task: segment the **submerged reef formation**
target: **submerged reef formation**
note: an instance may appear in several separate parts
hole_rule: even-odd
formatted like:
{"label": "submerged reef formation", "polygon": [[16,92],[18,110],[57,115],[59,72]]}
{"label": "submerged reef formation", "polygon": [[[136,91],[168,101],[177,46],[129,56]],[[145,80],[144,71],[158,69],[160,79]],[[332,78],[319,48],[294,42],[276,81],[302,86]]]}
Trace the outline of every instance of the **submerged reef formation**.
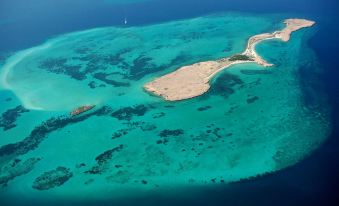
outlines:
{"label": "submerged reef formation", "polygon": [[28,158],[30,159],[23,160],[19,159],[15,159],[11,161],[4,165],[0,166],[0,185],[5,186],[6,186],[9,181],[15,179],[16,177],[24,175],[28,173],[33,170],[36,163],[40,161],[40,158]]}
{"label": "submerged reef formation", "polygon": [[86,73],[85,73],[79,70],[82,68],[79,66],[68,65],[67,63],[67,59],[65,58],[49,58],[40,63],[39,67],[42,69],[48,70],[50,72],[57,74],[64,74],[68,75],[73,78],[77,80],[84,80],[86,77]]}
{"label": "submerged reef formation", "polygon": [[181,129],[176,129],[172,130],[166,129],[164,130],[162,130],[159,134],[160,137],[177,136],[182,134],[185,132]]}
{"label": "submerged reef formation", "polygon": [[89,170],[84,173],[95,174],[101,174],[105,169],[110,167],[109,162],[113,157],[113,154],[119,152],[123,149],[123,145],[118,145],[120,146],[115,147],[112,149],[106,151],[96,157],[95,159],[97,163],[97,166],[94,166]]}
{"label": "submerged reef formation", "polygon": [[[118,119],[119,120],[131,120],[135,116],[143,116],[149,109],[144,105],[137,105],[135,106],[122,108],[114,111],[109,106],[104,106],[92,112],[77,116],[65,116],[55,117],[51,118],[44,122],[40,125],[33,129],[29,136],[28,136],[21,141],[15,143],[4,145],[0,147],[0,161],[1,157],[10,156],[15,156],[25,154],[30,151],[36,149],[41,142],[46,138],[48,134],[57,130],[65,127],[71,124],[78,123],[87,119],[93,116],[100,116],[109,115]],[[141,128],[147,129],[147,127],[140,125]]]}
{"label": "submerged reef formation", "polygon": [[17,126],[15,122],[16,122],[17,118],[21,116],[22,112],[23,113],[29,112],[29,110],[24,108],[22,105],[20,105],[14,108],[10,109],[9,109],[2,114],[0,118],[0,128],[3,128],[4,131],[8,130]]}
{"label": "submerged reef formation", "polygon": [[53,170],[48,171],[37,177],[34,181],[32,186],[34,189],[41,190],[48,190],[53,188],[58,187],[62,185],[70,179],[73,175],[69,168],[64,167],[60,166]]}
{"label": "submerged reef formation", "polygon": [[144,105],[136,105],[138,106],[126,107],[125,107],[113,112],[111,115],[111,116],[116,118],[119,120],[130,120],[134,117],[132,116],[143,116],[148,110],[148,108]]}
{"label": "submerged reef formation", "polygon": [[230,95],[234,94],[237,89],[244,87],[244,83],[245,84],[241,78],[237,75],[231,73],[225,72],[224,74],[220,76],[215,80],[212,88],[207,92],[203,95],[197,98],[205,98],[211,96],[215,96],[215,95],[224,97],[226,100]]}
{"label": "submerged reef formation", "polygon": [[28,136],[21,141],[1,146],[0,149],[0,158],[8,156],[15,156],[25,154],[30,151],[36,149],[41,142],[45,139],[48,134],[66,126],[72,124],[80,122],[85,120],[94,115],[101,116],[99,115],[104,115],[111,112],[110,108],[105,106],[93,112],[85,114],[81,116],[72,117],[66,116],[54,117],[49,119],[33,129],[29,136]]}
{"label": "submerged reef formation", "polygon": [[[6,61],[1,69],[0,83],[11,92],[0,90],[0,99],[2,103],[2,125],[19,125],[8,130],[0,129],[0,185],[0,194],[16,197],[36,195],[47,200],[68,197],[75,200],[128,197],[141,194],[145,191],[179,191],[188,187],[236,182],[267,174],[295,164],[303,159],[322,144],[330,130],[329,110],[325,95],[317,90],[322,85],[317,77],[321,72],[316,56],[307,43],[315,28],[306,29],[293,33],[293,37],[287,42],[273,40],[256,45],[256,52],[275,65],[273,69],[266,69],[256,63],[253,54],[240,53],[250,37],[265,31],[273,31],[282,26],[277,24],[284,17],[277,15],[258,16],[228,14],[211,16],[147,26],[118,28],[107,27],[61,35],[41,45],[15,54]],[[201,96],[183,101],[167,101],[144,91],[143,85],[164,74],[169,74],[186,65],[191,65],[197,62],[213,60],[218,65],[225,63],[223,57],[229,57],[229,63],[245,61],[251,64],[237,64],[220,72],[207,83],[212,87]],[[97,105],[92,110],[80,109],[79,115],[71,116],[69,112],[82,105]],[[24,108],[31,110],[26,115]],[[199,74],[195,69],[192,73]],[[206,77],[204,72],[200,77]]]}

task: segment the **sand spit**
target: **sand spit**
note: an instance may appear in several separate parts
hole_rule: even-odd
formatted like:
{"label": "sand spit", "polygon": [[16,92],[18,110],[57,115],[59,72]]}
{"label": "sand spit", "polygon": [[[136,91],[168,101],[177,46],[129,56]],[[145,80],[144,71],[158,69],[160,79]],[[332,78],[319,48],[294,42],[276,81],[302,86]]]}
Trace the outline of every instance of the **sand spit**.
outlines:
{"label": "sand spit", "polygon": [[267,62],[258,55],[255,50],[255,45],[263,40],[272,39],[280,39],[285,42],[289,40],[291,33],[300,29],[313,26],[316,22],[303,19],[286,19],[284,22],[286,26],[284,29],[270,33],[265,33],[253,36],[249,39],[245,51],[241,54],[237,54],[230,57],[227,57],[214,61],[199,62],[188,66],[184,66],[173,72],[160,77],[144,85],[144,88],[148,91],[160,96],[169,101],[174,101],[192,98],[201,95],[206,92],[207,92],[210,87],[209,81],[213,78],[213,76],[222,70],[227,68],[232,65],[237,64],[253,62],[266,67],[273,66],[273,65]]}

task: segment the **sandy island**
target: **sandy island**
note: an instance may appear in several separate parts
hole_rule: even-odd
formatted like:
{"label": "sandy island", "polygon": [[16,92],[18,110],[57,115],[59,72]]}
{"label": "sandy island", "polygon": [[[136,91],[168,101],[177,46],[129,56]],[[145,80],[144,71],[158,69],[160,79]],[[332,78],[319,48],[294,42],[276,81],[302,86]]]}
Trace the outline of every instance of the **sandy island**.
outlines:
{"label": "sandy island", "polygon": [[263,40],[272,39],[280,39],[285,42],[289,40],[291,33],[302,28],[314,26],[315,22],[303,19],[286,19],[284,22],[286,26],[284,29],[270,33],[265,33],[253,36],[249,40],[246,48],[243,53],[234,55],[230,57],[226,57],[215,61],[210,61],[200,62],[190,65],[182,67],[173,72],[160,77],[144,85],[145,90],[160,96],[169,101],[174,101],[192,98],[201,95],[206,92],[207,92],[210,87],[209,82],[213,77],[215,75],[222,70],[231,66],[231,65],[244,63],[253,62],[266,67],[273,66],[260,57],[255,50],[255,45]]}

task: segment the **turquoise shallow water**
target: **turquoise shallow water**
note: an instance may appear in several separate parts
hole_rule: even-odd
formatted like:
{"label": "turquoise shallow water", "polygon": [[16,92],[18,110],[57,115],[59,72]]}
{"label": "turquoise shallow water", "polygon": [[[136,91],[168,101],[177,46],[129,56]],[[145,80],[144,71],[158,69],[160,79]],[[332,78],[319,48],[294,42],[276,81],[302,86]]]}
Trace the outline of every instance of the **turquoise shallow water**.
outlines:
{"label": "turquoise shallow water", "polygon": [[[304,29],[295,33],[289,42],[267,41],[256,46],[259,53],[276,66],[268,69],[252,64],[234,66],[220,73],[213,79],[210,91],[199,97],[189,100],[170,103],[147,93],[141,88],[146,82],[180,67],[194,62],[215,59],[241,52],[245,47],[249,37],[256,34],[273,31],[282,27],[283,15],[255,15],[230,13],[147,26],[119,28],[110,27],[72,33],[56,37],[39,46],[19,52],[8,58],[1,70],[2,90],[0,94],[1,108],[0,157],[2,193],[10,195],[23,193],[27,196],[91,198],[132,196],[138,191],[177,189],[198,185],[222,184],[241,180],[276,171],[295,164],[307,156],[325,140],[330,130],[326,97],[320,95],[321,84],[317,78],[321,71],[313,51],[307,46],[307,41],[317,28]],[[71,109],[86,104],[96,104],[95,110],[73,118],[68,115]],[[307,71],[312,78],[305,80],[300,78],[300,73]]]}

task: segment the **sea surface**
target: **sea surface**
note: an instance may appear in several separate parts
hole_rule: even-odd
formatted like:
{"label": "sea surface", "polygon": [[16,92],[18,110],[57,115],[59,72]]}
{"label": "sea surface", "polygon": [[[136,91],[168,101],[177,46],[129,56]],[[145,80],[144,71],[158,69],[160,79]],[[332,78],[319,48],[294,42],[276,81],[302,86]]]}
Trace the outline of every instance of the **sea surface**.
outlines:
{"label": "sea surface", "polygon": [[[147,0],[115,1],[51,1],[33,0],[29,3],[19,0],[0,2],[0,199],[1,205],[48,205],[72,204],[87,205],[257,205],[336,205],[338,191],[339,160],[338,123],[338,72],[335,61],[338,55],[336,1],[277,1],[273,3],[267,0],[249,1],[188,0],[184,1]],[[145,91],[142,85],[182,66],[201,61],[212,60],[243,52],[250,36],[281,29],[285,18],[304,18],[316,21],[316,25],[293,33],[290,41],[268,40],[256,45],[257,53],[275,66],[267,68],[254,64],[234,65],[216,75],[208,92],[196,98],[177,102],[168,102]],[[82,105],[95,105],[94,109],[78,116],[70,116],[70,111]]]}

